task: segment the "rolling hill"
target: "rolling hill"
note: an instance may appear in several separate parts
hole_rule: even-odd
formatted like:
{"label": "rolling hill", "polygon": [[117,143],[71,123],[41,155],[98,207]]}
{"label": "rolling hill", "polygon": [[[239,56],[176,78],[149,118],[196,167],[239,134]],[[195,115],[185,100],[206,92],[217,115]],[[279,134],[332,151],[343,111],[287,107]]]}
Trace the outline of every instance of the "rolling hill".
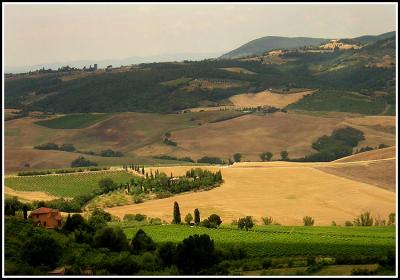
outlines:
{"label": "rolling hill", "polygon": [[300,37],[295,37],[291,38],[287,37],[271,36],[268,36],[253,40],[221,56],[220,59],[233,59],[240,58],[245,56],[249,56],[260,55],[268,51],[276,49],[291,49],[298,48],[306,46],[316,46],[320,45],[329,41],[329,39],[320,38]]}
{"label": "rolling hill", "polygon": [[[302,105],[298,109],[313,111],[319,110],[321,101],[324,105],[324,111],[341,111],[375,115],[380,114],[395,115],[395,37],[392,36],[372,43],[361,49],[319,53],[295,51],[279,56],[279,62],[261,60],[256,56],[249,60],[227,59],[161,63],[150,63],[114,69],[110,72],[100,71],[87,73],[83,71],[40,73],[7,76],[5,80],[5,109],[22,109],[26,111],[39,111],[61,113],[98,113],[127,112],[175,113],[190,108],[213,106],[230,105],[228,101],[233,96],[248,93],[254,93],[270,90],[284,94],[291,93],[293,89],[300,88],[320,90],[322,94],[314,94],[305,100],[319,100]],[[349,99],[353,100],[354,106],[348,106]]]}

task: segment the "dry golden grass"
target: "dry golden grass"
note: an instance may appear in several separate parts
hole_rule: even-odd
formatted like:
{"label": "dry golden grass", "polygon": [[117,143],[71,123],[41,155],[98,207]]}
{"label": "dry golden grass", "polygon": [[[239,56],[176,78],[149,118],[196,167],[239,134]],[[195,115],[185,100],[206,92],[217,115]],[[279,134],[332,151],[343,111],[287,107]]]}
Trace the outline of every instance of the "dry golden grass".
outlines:
{"label": "dry golden grass", "polygon": [[279,153],[283,150],[289,151],[289,157],[300,157],[312,152],[311,143],[323,135],[331,133],[333,129],[337,128],[344,118],[339,117],[331,118],[324,118],[305,115],[278,113],[264,115],[247,115],[226,121],[206,124],[198,127],[177,131],[172,134],[172,140],[178,143],[178,147],[182,150],[177,150],[172,154],[179,157],[187,155],[195,159],[205,155],[212,156],[216,156],[227,159],[235,153],[242,153],[244,160],[259,161],[259,153],[269,151],[274,154],[273,160],[280,158]]}
{"label": "dry golden grass", "polygon": [[362,161],[375,160],[384,159],[395,158],[396,156],[396,148],[397,147],[393,146],[391,147],[375,150],[365,152],[356,154],[336,160],[335,162],[347,162]]}
{"label": "dry golden grass", "polygon": [[[366,140],[360,142],[358,148],[368,146],[375,147],[382,143],[393,146],[396,141],[393,131],[396,117],[362,117],[344,113],[330,113],[323,116],[317,116],[293,113],[278,113],[262,115],[247,115],[224,121],[213,123],[206,123],[233,111],[224,112],[210,111],[208,112],[166,115],[137,113],[125,113],[117,114],[106,120],[85,129],[51,129],[33,124],[38,120],[30,117],[6,121],[5,126],[5,167],[7,173],[24,170],[24,164],[29,163],[31,168],[61,168],[68,167],[72,160],[83,154],[54,151],[34,150],[34,146],[48,142],[53,142],[57,144],[71,143],[79,150],[92,150],[98,152],[105,149],[121,150],[128,158],[106,158],[83,155],[101,164],[120,164],[124,161],[129,162],[131,157],[151,157],[157,155],[168,155],[178,157],[190,156],[195,160],[204,156],[217,156],[226,160],[236,153],[242,153],[243,160],[258,161],[260,153],[269,151],[274,154],[273,159],[279,159],[279,153],[283,150],[287,150],[291,159],[315,152],[310,145],[321,136],[325,134],[330,135],[335,128],[350,126],[363,130]],[[177,147],[169,146],[162,143],[166,131],[172,131],[172,140],[178,143]]]}
{"label": "dry golden grass", "polygon": [[396,162],[394,158],[390,159],[373,161],[364,161],[357,164],[349,165],[333,165],[325,167],[319,167],[319,170],[342,177],[361,182],[377,186],[394,192],[396,183]]}
{"label": "dry golden grass", "polygon": [[[315,219],[315,225],[330,225],[332,220],[341,223],[352,219],[363,211],[370,211],[376,215],[386,216],[391,212],[395,212],[395,196],[393,192],[364,183],[337,176],[318,170],[307,164],[298,164],[285,167],[286,163],[276,162],[263,163],[264,167],[220,167],[225,182],[221,186],[209,191],[187,193],[164,199],[147,201],[143,203],[105,209],[112,214],[122,218],[127,213],[141,213],[153,217],[158,217],[168,221],[172,219],[173,206],[174,200],[179,203],[181,214],[192,213],[195,208],[199,208],[202,219],[213,213],[220,215],[224,223],[229,223],[234,219],[249,215],[260,221],[261,216],[272,216],[274,220],[284,225],[301,225],[303,216],[309,215]],[[167,173],[171,172],[176,175],[182,174],[191,167],[157,168]],[[207,167],[214,170],[218,167]]]}
{"label": "dry golden grass", "polygon": [[308,91],[300,92],[288,94],[279,94],[273,93],[269,91],[264,91],[254,94],[250,93],[235,95],[228,99],[237,107],[249,107],[268,106],[272,106],[278,108],[283,108],[292,103],[296,102],[305,96],[314,93],[315,91],[310,90]]}
{"label": "dry golden grass", "polygon": [[248,74],[252,75],[256,74],[256,73],[244,68],[238,67],[228,67],[226,68],[220,68],[220,69],[231,72],[237,73]]}
{"label": "dry golden grass", "polygon": [[48,194],[44,192],[16,191],[6,186],[4,188],[4,192],[6,196],[10,196],[14,197],[14,196],[18,197],[18,199],[24,202],[30,202],[36,200],[40,200],[47,201],[52,200],[58,198],[56,197]]}

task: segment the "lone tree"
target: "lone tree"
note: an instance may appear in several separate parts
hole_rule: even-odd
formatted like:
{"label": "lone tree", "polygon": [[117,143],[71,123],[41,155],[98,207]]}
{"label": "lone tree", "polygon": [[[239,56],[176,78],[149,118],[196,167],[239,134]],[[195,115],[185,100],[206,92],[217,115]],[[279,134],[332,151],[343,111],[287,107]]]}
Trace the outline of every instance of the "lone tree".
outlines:
{"label": "lone tree", "polygon": [[174,204],[173,215],[173,219],[172,223],[175,224],[180,224],[181,222],[181,217],[180,212],[179,205],[175,200]]}
{"label": "lone tree", "polygon": [[270,161],[273,155],[272,153],[268,152],[264,152],[260,154],[260,157],[262,161]]}
{"label": "lone tree", "polygon": [[156,250],[156,246],[153,240],[141,229],[139,229],[136,234],[134,238],[132,240],[130,246],[131,252],[134,254],[139,254],[148,251],[152,251]]}
{"label": "lone tree", "polygon": [[195,275],[200,273],[209,275],[210,273],[204,270],[209,268],[218,263],[218,256],[216,250],[215,252],[214,243],[209,236],[205,234],[199,235],[196,234],[183,240],[181,243],[177,245],[176,252],[176,264],[181,274],[188,275]]}
{"label": "lone tree", "polygon": [[110,178],[105,178],[99,181],[100,190],[101,189],[103,193],[107,193],[114,190],[117,186],[115,182]]}
{"label": "lone tree", "polygon": [[23,216],[26,221],[28,216],[27,214],[28,208],[28,207],[25,203],[23,206]]}
{"label": "lone tree", "polygon": [[208,220],[209,222],[214,224],[218,227],[222,222],[221,218],[217,214],[213,214],[209,216]]}
{"label": "lone tree", "polygon": [[185,221],[189,226],[192,221],[193,219],[193,217],[189,212],[185,217]]}
{"label": "lone tree", "polygon": [[234,160],[234,162],[240,162],[242,157],[243,156],[239,153],[235,153],[233,156]]}
{"label": "lone tree", "polygon": [[281,151],[280,156],[281,154],[281,160],[288,160],[289,159],[288,156],[288,152],[286,151]]}
{"label": "lone tree", "polygon": [[309,216],[305,216],[304,218],[303,216],[303,220],[304,226],[313,226],[314,224],[314,220],[313,218]]}
{"label": "lone tree", "polygon": [[246,229],[247,232],[249,228],[250,230],[254,225],[254,223],[251,216],[247,216],[244,218],[240,218],[238,221],[238,228],[241,229]]}
{"label": "lone tree", "polygon": [[197,226],[200,222],[200,213],[198,209],[196,208],[194,211],[194,222]]}

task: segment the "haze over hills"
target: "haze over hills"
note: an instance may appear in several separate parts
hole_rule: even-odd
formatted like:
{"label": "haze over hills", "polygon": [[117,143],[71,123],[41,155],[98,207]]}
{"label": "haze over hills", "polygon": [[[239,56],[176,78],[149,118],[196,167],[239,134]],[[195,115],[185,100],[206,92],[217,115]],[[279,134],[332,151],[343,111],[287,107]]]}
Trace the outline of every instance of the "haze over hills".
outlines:
{"label": "haze over hills", "polygon": [[[261,38],[253,40],[225,54],[224,54],[219,58],[224,59],[233,59],[242,57],[247,56],[260,55],[271,50],[278,49],[292,49],[304,47],[309,46],[318,46],[329,41],[329,38],[320,38],[298,37],[292,37],[266,36]],[[366,44],[371,43],[394,36],[395,36],[395,32],[393,31],[378,35],[367,35],[354,38],[343,39],[343,41],[351,43]]]}
{"label": "haze over hills", "polygon": [[85,66],[88,67],[93,64],[97,64],[99,68],[104,68],[110,65],[116,66],[125,65],[137,64],[144,63],[152,63],[173,61],[194,60],[200,60],[212,58],[215,58],[221,55],[221,52],[214,52],[210,53],[169,53],[150,56],[133,56],[121,59],[112,59],[90,60],[82,60],[47,63],[34,65],[18,66],[5,66],[5,73],[21,73],[38,70],[44,67],[46,69],[57,69],[67,65],[71,67],[82,68]]}

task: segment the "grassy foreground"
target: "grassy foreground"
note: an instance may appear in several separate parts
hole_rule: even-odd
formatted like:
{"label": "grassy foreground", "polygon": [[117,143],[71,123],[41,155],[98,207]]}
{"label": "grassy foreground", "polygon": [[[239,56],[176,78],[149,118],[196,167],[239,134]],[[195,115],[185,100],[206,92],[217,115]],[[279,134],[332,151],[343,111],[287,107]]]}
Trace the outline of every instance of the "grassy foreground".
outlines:
{"label": "grassy foreground", "polygon": [[[322,256],[340,257],[369,256],[374,257],[386,254],[387,250],[395,248],[395,227],[335,227],[269,226],[256,226],[251,230],[248,231],[240,230],[233,226],[224,226],[218,229],[209,229],[202,227],[193,227],[181,225],[150,225],[140,227],[156,242],[162,243],[168,241],[179,242],[190,235],[197,234],[208,234],[214,241],[217,247],[227,247],[236,246],[244,248],[251,257],[267,256],[276,257],[315,255]],[[132,238],[139,228],[138,226],[130,227],[128,226],[123,229],[128,238]]]}

